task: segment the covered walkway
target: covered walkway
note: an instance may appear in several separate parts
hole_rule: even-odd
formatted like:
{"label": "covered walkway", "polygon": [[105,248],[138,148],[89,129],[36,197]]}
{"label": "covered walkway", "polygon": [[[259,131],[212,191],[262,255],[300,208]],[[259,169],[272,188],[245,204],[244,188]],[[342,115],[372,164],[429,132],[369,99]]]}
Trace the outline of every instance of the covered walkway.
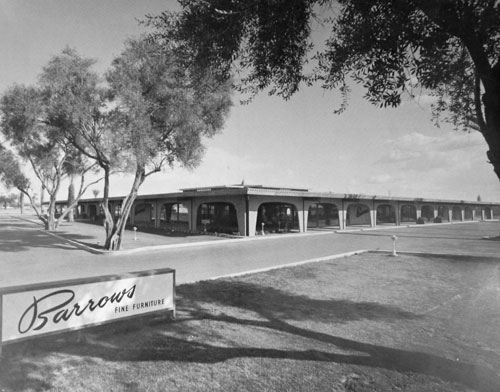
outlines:
{"label": "covered walkway", "polygon": [[[492,220],[500,218],[500,203],[414,198],[407,198],[311,192],[306,189],[266,187],[255,185],[235,185],[214,187],[184,189],[180,192],[175,193],[138,196],[129,218],[129,226],[185,233],[209,233],[226,234],[232,236],[248,236],[302,232],[310,230],[344,230],[359,227],[375,227],[380,226]],[[101,199],[86,199],[80,201],[77,210],[77,217],[82,220],[101,222],[103,218]],[[110,211],[115,217],[119,216],[123,197],[110,198]],[[66,202],[60,202],[58,207],[63,208]]]}

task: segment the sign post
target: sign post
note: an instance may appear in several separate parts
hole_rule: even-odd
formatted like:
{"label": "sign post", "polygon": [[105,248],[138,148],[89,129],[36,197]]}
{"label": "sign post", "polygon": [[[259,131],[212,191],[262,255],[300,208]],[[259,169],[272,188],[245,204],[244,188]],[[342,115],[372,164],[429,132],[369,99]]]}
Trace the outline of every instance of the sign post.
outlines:
{"label": "sign post", "polygon": [[175,269],[161,269],[159,270],[143,271],[124,274],[44,283],[40,284],[0,288],[0,356],[2,346],[14,342],[67,331],[103,324],[156,312],[169,311],[175,316]]}

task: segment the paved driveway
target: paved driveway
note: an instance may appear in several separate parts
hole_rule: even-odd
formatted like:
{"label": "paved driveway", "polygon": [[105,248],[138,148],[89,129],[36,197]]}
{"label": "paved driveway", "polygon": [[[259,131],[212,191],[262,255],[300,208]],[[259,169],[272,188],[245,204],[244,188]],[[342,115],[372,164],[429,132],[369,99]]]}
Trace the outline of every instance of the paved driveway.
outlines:
{"label": "paved driveway", "polygon": [[[443,253],[499,257],[500,241],[482,239],[486,236],[496,236],[500,231],[500,222],[490,222],[444,225],[430,225],[408,228],[397,228],[340,233],[315,233],[258,238],[251,240],[216,241],[200,246],[154,250],[132,254],[122,254],[114,256],[95,255],[74,247],[63,239],[51,236],[41,230],[39,225],[14,216],[0,215],[0,286],[6,286],[127,272],[168,267],[176,269],[178,283],[192,282],[228,274],[233,274],[262,269],[360,250],[391,250],[393,234],[398,236],[397,246],[399,251]],[[92,234],[75,232],[73,237],[82,241]],[[100,226],[84,228],[86,230],[103,230]]]}

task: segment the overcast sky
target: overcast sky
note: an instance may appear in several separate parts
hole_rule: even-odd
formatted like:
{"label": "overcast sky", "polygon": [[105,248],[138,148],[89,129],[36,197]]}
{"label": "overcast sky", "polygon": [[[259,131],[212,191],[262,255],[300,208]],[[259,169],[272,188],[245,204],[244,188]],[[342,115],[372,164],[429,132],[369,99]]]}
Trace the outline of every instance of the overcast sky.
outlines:
{"label": "overcast sky", "polygon": [[[438,129],[430,120],[429,97],[423,96],[417,101],[406,101],[398,109],[377,109],[362,99],[363,91],[355,86],[348,110],[342,116],[332,113],[339,103],[338,94],[315,88],[304,88],[288,102],[263,94],[247,105],[241,106],[236,95],[235,104],[223,132],[207,142],[207,151],[202,165],[192,172],[180,168],[151,176],[142,187],[140,194],[176,191],[180,188],[241,183],[306,188],[317,191],[475,200],[478,194],[486,201],[500,201],[500,184],[486,158],[486,145],[480,134],[458,132],[445,123]],[[0,46],[2,53],[0,64],[0,93],[14,83],[34,83],[38,74],[51,57],[68,45],[76,49],[81,55],[96,58],[98,71],[103,72],[120,52],[125,39],[145,31],[136,21],[148,13],[154,14],[176,7],[175,1],[155,0],[85,0],[0,0]],[[116,176],[112,183],[112,195],[121,195],[127,192],[131,184],[130,177]]]}

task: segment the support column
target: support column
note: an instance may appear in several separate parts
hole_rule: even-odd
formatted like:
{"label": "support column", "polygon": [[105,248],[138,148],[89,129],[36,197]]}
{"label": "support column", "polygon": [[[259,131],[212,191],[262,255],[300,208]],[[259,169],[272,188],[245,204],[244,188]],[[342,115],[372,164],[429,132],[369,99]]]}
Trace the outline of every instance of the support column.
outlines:
{"label": "support column", "polygon": [[341,209],[339,209],[339,224],[340,230],[345,230],[347,226],[347,211],[344,200],[341,204]]}
{"label": "support column", "polygon": [[398,202],[396,202],[395,209],[396,226],[400,226],[401,224],[401,211],[400,206]]}
{"label": "support column", "polygon": [[371,210],[370,211],[370,225],[373,229],[374,228],[376,227],[377,213],[377,209],[372,206]]}
{"label": "support column", "polygon": [[246,234],[246,203],[243,197],[241,200],[236,200],[233,204],[236,210],[236,212],[238,228],[239,235],[245,236]]}
{"label": "support column", "polygon": [[453,221],[453,207],[449,208],[448,207],[448,211],[449,223],[452,223]]}
{"label": "support column", "polygon": [[[255,199],[255,196],[251,198],[249,198],[248,206],[248,226],[249,230],[247,235],[251,237],[255,236],[256,234],[257,215],[259,206],[260,205],[259,201]],[[261,229],[262,228],[259,228],[259,234]]]}
{"label": "support column", "polygon": [[[303,232],[307,232],[308,228],[308,207],[306,207],[306,203],[302,198],[302,214],[303,228]],[[300,226],[300,221],[299,224]],[[299,213],[300,215],[300,212]]]}
{"label": "support column", "polygon": [[162,203],[158,201],[156,201],[155,204],[155,227],[157,230],[160,226],[161,211],[161,207]]}
{"label": "support column", "polygon": [[421,220],[422,214],[422,207],[421,205],[417,205],[416,208],[416,216],[417,222],[420,218]]}
{"label": "support column", "polygon": [[[304,201],[303,203],[303,207],[304,225],[304,229],[306,233],[308,229],[309,219],[310,218],[308,213],[311,206],[314,206],[318,204],[317,202],[309,201]],[[340,220],[340,216],[339,214],[339,218]],[[339,213],[340,215],[340,210]]]}
{"label": "support column", "polygon": [[192,232],[193,231],[192,219],[193,203],[193,199],[191,199],[188,201],[190,202],[185,204],[188,210],[188,230]]}
{"label": "support column", "polygon": [[303,202],[301,208],[299,208],[297,207],[299,206],[294,203],[292,203],[295,207],[297,209],[297,213],[299,222],[299,232],[305,232],[307,229],[304,224],[306,221],[304,215],[304,207]]}
{"label": "support column", "polygon": [[375,206],[375,201],[373,198],[372,201],[371,206],[369,206],[370,212],[369,211],[370,217],[370,226],[371,228],[375,228],[376,227],[377,215],[377,210]]}
{"label": "support column", "polygon": [[461,207],[461,221],[464,222],[465,220],[465,207]]}
{"label": "support column", "polygon": [[199,206],[203,203],[200,201],[193,201],[192,205],[191,218],[191,230],[192,232],[196,232],[197,230],[197,218],[198,210]]}
{"label": "support column", "polygon": [[245,236],[249,236],[249,196],[247,195],[245,195],[245,229],[244,234]]}

